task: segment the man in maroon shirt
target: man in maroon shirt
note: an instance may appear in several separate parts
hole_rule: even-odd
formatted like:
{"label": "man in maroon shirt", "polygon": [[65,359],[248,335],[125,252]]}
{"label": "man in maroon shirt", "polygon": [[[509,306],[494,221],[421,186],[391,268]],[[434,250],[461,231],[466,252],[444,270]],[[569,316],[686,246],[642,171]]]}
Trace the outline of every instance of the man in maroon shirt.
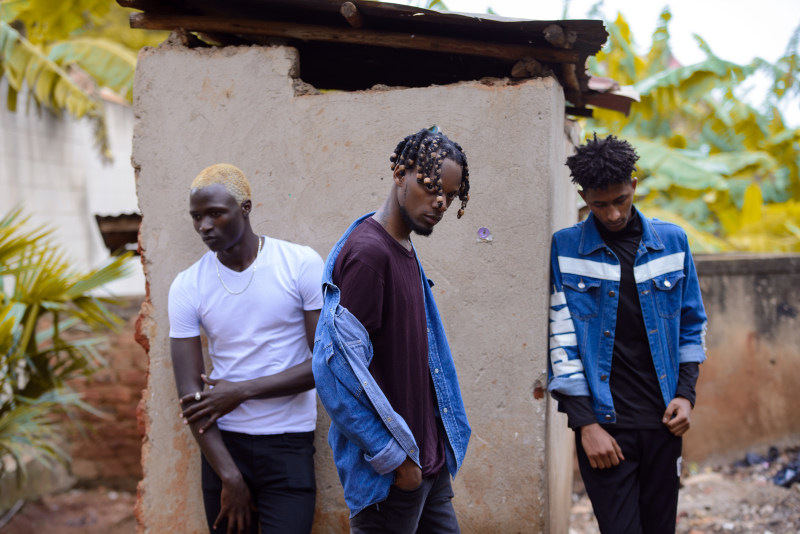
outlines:
{"label": "man in maroon shirt", "polygon": [[333,273],[333,281],[341,289],[341,304],[357,318],[369,333],[374,355],[368,369],[394,410],[403,417],[415,439],[420,453],[420,465],[408,457],[395,470],[395,481],[386,500],[363,509],[351,519],[351,533],[369,533],[460,532],[451,501],[453,495],[448,471],[445,467],[445,436],[437,417],[437,401],[428,364],[428,339],[422,283],[415,252],[410,239],[411,232],[428,237],[456,196],[461,199],[460,217],[467,202],[469,186],[467,162],[461,147],[433,128],[406,137],[397,147],[392,157],[393,182],[391,190],[382,207],[353,231],[338,256]]}

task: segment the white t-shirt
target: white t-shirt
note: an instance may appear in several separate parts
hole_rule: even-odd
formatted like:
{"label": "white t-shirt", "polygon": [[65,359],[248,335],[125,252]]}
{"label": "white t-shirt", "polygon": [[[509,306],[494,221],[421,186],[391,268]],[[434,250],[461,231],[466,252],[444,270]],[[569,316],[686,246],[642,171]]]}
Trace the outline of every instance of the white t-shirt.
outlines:
{"label": "white t-shirt", "polygon": [[[202,328],[208,338],[209,352],[213,367],[210,378],[241,381],[274,374],[312,358],[307,342],[303,312],[320,309],[322,305],[321,284],[323,265],[322,259],[312,248],[264,236],[263,248],[254,262],[242,272],[232,271],[217,261],[213,252],[209,251],[189,268],[178,275],[171,285],[168,304],[171,338],[186,338],[199,336]],[[313,431],[316,425],[316,397],[313,389],[299,394],[267,399],[248,400],[217,421],[219,429],[255,435]],[[217,269],[230,291],[241,291],[247,284],[257,263],[257,269],[251,283],[243,293],[235,295],[229,293],[219,281]]]}

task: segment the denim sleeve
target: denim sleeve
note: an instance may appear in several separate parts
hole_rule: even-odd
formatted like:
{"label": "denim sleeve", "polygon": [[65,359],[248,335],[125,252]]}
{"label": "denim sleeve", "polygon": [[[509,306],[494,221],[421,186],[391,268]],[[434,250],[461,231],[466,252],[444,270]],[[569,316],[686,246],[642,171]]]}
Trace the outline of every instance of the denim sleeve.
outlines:
{"label": "denim sleeve", "polygon": [[561,279],[561,275],[558,263],[558,252],[555,237],[551,245],[551,287],[549,317],[548,390],[574,396],[589,396],[590,394],[581,358],[578,349],[575,327],[568,307]]}
{"label": "denim sleeve", "polygon": [[362,451],[365,459],[377,473],[383,475],[391,472],[403,462],[408,455],[397,441],[374,409],[355,376],[343,358],[335,354],[329,358],[322,347],[322,343],[316,343],[313,354],[312,367],[318,395],[335,428]]}
{"label": "denim sleeve", "polygon": [[703,303],[697,274],[686,236],[684,234],[684,246],[685,254],[684,265],[685,279],[683,289],[680,325],[679,358],[680,363],[691,362],[701,363],[706,359],[705,340],[707,325],[707,319]]}

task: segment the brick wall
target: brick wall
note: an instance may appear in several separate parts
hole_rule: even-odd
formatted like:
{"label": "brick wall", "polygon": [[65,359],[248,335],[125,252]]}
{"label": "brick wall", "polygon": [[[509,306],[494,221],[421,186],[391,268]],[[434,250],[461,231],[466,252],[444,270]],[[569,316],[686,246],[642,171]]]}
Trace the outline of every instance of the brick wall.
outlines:
{"label": "brick wall", "polygon": [[92,378],[75,381],[70,386],[83,393],[83,399],[105,415],[101,418],[90,414],[80,414],[79,418],[83,423],[83,433],[76,430],[69,430],[68,450],[72,457],[71,469],[79,484],[85,486],[103,486],[134,491],[137,483],[142,478],[141,459],[141,436],[137,428],[137,407],[146,383],[147,357],[143,349],[134,339],[135,323],[142,299],[130,299],[126,306],[116,311],[125,321],[124,326],[116,333],[108,335],[102,353],[107,362],[107,367],[96,373]]}

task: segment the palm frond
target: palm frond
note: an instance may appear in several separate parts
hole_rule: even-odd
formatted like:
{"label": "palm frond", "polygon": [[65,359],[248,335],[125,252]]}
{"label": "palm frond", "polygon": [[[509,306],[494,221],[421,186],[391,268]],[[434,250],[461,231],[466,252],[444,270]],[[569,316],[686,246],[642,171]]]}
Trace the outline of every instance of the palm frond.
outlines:
{"label": "palm frond", "polygon": [[136,61],[136,55],[129,49],[108,39],[84,37],[86,38],[75,38],[57,43],[52,46],[47,58],[63,67],[70,64],[76,64],[94,78],[98,85],[107,87],[124,95],[128,101],[132,102],[132,92]]}
{"label": "palm frond", "polygon": [[16,94],[21,92],[26,85],[38,104],[47,108],[59,115],[65,111],[75,119],[88,118],[94,126],[96,143],[102,155],[110,159],[104,107],[100,101],[83,91],[78,85],[74,83],[67,72],[46,57],[42,51],[31,43],[5,22],[0,22],[0,75],[4,75],[8,81],[9,89],[9,110],[16,111]]}

